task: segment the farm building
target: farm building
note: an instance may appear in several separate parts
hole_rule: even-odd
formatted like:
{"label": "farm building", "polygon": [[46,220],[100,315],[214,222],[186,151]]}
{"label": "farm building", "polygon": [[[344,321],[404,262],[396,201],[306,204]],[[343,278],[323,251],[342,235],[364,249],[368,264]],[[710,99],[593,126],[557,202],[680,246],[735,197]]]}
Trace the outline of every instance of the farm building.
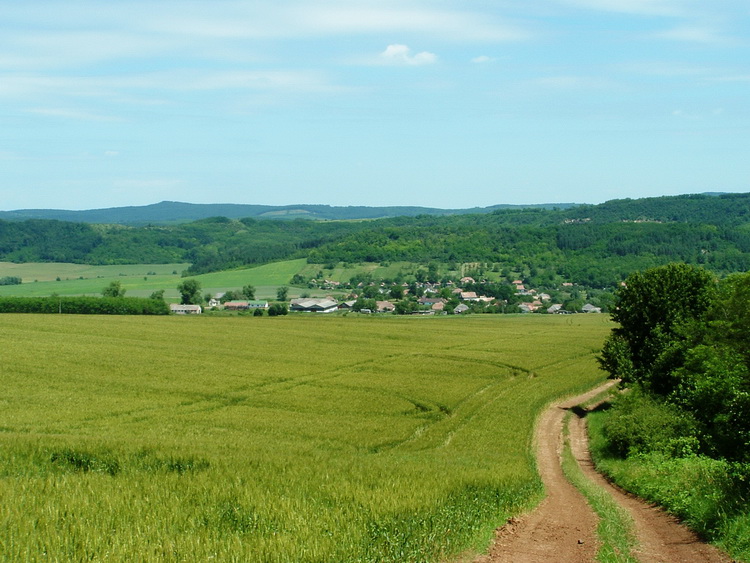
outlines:
{"label": "farm building", "polygon": [[292,299],[290,305],[290,312],[309,312],[328,313],[336,311],[338,308],[338,304],[335,300],[328,298],[300,298],[296,299]]}
{"label": "farm building", "polygon": [[203,309],[198,305],[174,304],[170,304],[170,309],[171,313],[184,315],[187,314],[201,314]]}
{"label": "farm building", "polygon": [[249,300],[251,301],[243,300],[237,300],[233,301],[228,301],[224,303],[224,308],[228,310],[236,310],[259,309],[268,309],[269,306],[267,301],[257,300]]}

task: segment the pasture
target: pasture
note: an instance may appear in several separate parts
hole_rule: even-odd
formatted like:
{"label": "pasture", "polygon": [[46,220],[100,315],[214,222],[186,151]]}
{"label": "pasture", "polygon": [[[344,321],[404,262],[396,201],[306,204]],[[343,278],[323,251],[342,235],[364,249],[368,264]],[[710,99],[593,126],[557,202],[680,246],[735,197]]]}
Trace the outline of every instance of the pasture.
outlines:
{"label": "pasture", "polygon": [[439,561],[469,550],[485,549],[497,524],[540,500],[543,491],[534,470],[531,442],[533,421],[549,400],[588,388],[605,379],[593,358],[612,325],[604,315],[441,317],[437,318],[291,315],[287,317],[101,317],[0,315],[2,358],[0,424],[0,560],[128,560],[191,561]]}
{"label": "pasture", "polygon": [[[181,274],[190,264],[155,264],[91,266],[75,264],[43,263],[16,264],[0,261],[0,277],[7,276],[22,277],[24,284],[0,287],[0,296],[32,297],[54,295],[100,295],[102,290],[112,281],[119,281],[130,297],[148,297],[152,292],[164,289],[166,299],[179,300],[179,294],[176,287],[183,279]],[[306,265],[305,259],[266,264],[262,266],[191,276],[201,282],[202,293],[214,293],[231,289],[239,289],[248,284],[256,286],[256,294],[259,299],[275,299],[277,287],[288,284],[292,276]]]}

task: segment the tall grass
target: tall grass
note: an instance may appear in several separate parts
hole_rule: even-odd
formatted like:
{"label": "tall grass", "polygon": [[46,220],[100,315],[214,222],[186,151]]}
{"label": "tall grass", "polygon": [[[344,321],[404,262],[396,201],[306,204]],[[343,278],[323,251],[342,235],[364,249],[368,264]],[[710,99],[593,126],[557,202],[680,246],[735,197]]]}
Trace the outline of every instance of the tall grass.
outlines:
{"label": "tall grass", "polygon": [[530,448],[533,420],[544,404],[556,397],[588,388],[603,379],[592,358],[610,327],[603,317],[379,318],[360,317],[210,318],[169,317],[157,318],[0,315],[3,357],[0,412],[0,560],[131,560],[135,553],[143,560],[380,561],[435,561],[469,549],[485,549],[495,526],[538,501],[542,493]]}

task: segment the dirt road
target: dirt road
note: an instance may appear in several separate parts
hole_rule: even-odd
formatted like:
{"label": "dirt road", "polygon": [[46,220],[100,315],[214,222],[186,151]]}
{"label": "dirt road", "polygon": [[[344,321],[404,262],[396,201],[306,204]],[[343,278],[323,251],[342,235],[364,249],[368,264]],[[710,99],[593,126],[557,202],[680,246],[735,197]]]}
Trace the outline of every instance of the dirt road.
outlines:
{"label": "dirt road", "polygon": [[[511,522],[497,530],[495,540],[489,554],[475,559],[475,563],[579,563],[595,561],[598,544],[596,536],[597,517],[579,492],[564,477],[561,466],[563,420],[567,409],[591,399],[615,383],[610,382],[585,394],[554,404],[547,408],[539,420],[535,434],[538,468],[548,496],[533,512]],[[630,512],[634,520],[640,546],[635,554],[642,563],[728,563],[732,560],[713,547],[700,542],[694,534],[679,524],[673,517],[615,488],[595,471],[588,452],[585,419],[573,416],[570,425],[570,439],[573,453],[587,476],[612,494],[616,500]]]}

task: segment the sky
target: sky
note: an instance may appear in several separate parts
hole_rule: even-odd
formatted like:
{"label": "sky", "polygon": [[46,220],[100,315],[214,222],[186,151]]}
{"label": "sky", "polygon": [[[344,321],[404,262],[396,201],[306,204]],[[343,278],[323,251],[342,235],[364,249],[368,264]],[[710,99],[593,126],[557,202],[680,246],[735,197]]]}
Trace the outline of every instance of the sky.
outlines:
{"label": "sky", "polygon": [[368,205],[413,205],[446,208],[542,203],[598,203],[612,199],[710,192],[750,192],[750,0],[166,0],[3,0],[0,6],[0,210],[35,208],[84,209],[150,204],[165,200],[203,203]]}

